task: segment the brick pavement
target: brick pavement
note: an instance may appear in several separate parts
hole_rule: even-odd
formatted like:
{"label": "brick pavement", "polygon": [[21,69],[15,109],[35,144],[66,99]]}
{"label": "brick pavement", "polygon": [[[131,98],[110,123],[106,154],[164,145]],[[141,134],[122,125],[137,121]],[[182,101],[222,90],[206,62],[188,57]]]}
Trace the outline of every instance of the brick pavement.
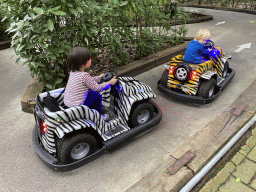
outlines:
{"label": "brick pavement", "polygon": [[206,183],[203,187],[199,192],[252,192],[256,191],[256,127],[252,131],[252,136],[247,140],[245,145],[241,147],[241,148],[236,154],[224,167],[216,176]]}

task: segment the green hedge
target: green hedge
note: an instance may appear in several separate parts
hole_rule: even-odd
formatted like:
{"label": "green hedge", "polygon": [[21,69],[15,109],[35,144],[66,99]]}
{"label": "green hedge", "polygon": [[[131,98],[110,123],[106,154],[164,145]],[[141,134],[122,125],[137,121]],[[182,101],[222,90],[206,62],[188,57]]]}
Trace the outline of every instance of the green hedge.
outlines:
{"label": "green hedge", "polygon": [[10,24],[8,19],[6,15],[6,14],[8,11],[7,5],[0,0],[0,24],[1,22],[0,29],[0,41],[2,41],[9,40],[11,36],[11,35],[6,32],[7,28],[8,30],[9,24]]}
{"label": "green hedge", "polygon": [[[170,19],[169,3],[165,0],[156,1],[152,0],[129,0],[125,1],[113,0],[27,0],[20,1],[12,0],[2,0],[8,4],[10,10],[8,18],[12,21],[8,31],[14,34],[12,38],[12,45],[18,58],[17,62],[22,61],[24,65],[28,65],[31,75],[37,77],[39,81],[43,83],[46,88],[50,90],[65,86],[68,78],[68,73],[66,61],[67,54],[72,47],[77,46],[84,46],[89,48],[92,53],[99,54],[107,49],[110,53],[111,59],[115,62],[117,66],[125,64],[129,61],[129,55],[124,48],[128,45],[135,47],[137,56],[144,56],[161,46],[165,41],[175,44],[180,42],[187,32],[187,30],[184,24],[187,16],[183,10],[178,9],[173,17],[182,21],[182,26],[171,28],[167,21]],[[147,23],[147,27],[142,27],[142,22]],[[156,23],[160,24],[159,28],[154,27]],[[135,22],[137,27],[130,27]]]}

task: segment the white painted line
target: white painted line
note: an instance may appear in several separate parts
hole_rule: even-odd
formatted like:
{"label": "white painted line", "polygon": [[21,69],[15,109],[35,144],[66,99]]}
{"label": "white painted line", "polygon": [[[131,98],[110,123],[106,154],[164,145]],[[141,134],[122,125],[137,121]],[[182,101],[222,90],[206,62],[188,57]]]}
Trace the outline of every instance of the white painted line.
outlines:
{"label": "white painted line", "polygon": [[219,22],[215,25],[225,24],[225,21],[221,21],[223,22]]}
{"label": "white painted line", "polygon": [[237,46],[240,47],[233,52],[239,52],[246,48],[250,49],[249,48],[251,47],[251,43],[247,43],[247,44]]}

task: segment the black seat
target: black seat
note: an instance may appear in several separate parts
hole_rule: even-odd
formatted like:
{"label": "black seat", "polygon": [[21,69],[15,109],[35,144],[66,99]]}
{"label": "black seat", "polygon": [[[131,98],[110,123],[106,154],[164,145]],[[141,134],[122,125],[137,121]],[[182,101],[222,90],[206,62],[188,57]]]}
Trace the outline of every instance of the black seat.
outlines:
{"label": "black seat", "polygon": [[59,106],[59,105],[54,97],[51,96],[49,92],[47,92],[47,96],[43,98],[44,105],[52,112],[60,111],[61,109]]}

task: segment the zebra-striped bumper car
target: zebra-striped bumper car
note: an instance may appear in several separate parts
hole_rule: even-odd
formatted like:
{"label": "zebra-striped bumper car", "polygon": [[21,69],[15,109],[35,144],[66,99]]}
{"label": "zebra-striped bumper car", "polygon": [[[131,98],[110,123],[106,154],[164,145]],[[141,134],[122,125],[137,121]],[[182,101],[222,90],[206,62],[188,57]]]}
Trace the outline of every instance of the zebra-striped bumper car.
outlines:
{"label": "zebra-striped bumper car", "polygon": [[226,56],[222,51],[221,47],[214,47],[209,53],[204,55],[206,62],[199,64],[195,64],[185,63],[182,55],[178,55],[172,58],[169,67],[165,65],[165,69],[160,80],[159,79],[157,87],[160,91],[173,98],[182,101],[191,103],[202,104],[206,104],[211,102],[217,98],[228,83],[233,78],[235,74],[234,70],[229,67],[228,59],[231,59],[231,56]]}
{"label": "zebra-striped bumper car", "polygon": [[131,77],[120,77],[115,85],[101,91],[103,108],[104,112],[109,114],[109,118],[106,122],[98,112],[83,105],[69,108],[64,105],[63,98],[64,88],[42,93],[37,96],[36,101],[37,103],[34,109],[34,114],[36,122],[33,132],[33,145],[41,160],[49,167],[58,171],[66,171],[77,168],[94,160],[104,154],[107,150],[111,149],[145,131],[151,128],[160,122],[162,115],[161,108],[151,99],[156,97],[149,86]]}

